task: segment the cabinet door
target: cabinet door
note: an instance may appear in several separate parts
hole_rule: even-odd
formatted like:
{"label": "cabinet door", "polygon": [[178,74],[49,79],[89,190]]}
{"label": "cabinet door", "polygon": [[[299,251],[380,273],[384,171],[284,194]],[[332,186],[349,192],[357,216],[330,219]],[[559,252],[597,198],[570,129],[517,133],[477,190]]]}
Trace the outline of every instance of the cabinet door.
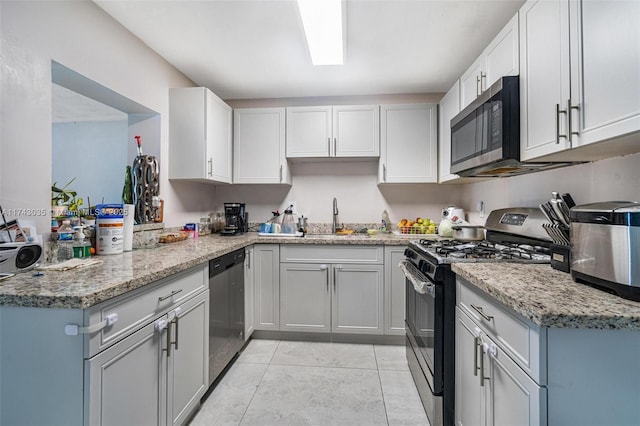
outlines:
{"label": "cabinet door", "polygon": [[232,109],[212,92],[206,89],[206,103],[207,107],[206,116],[206,179],[219,182],[232,183]]}
{"label": "cabinet door", "polygon": [[88,407],[88,425],[164,424],[165,420],[163,413],[164,409],[165,387],[164,383],[160,383],[160,373],[164,360],[161,348],[166,345],[165,332],[162,328],[156,332],[155,323],[151,323],[97,355],[85,361],[85,372],[88,378],[88,391],[84,392]]}
{"label": "cabinet door", "polygon": [[482,92],[482,81],[484,78],[484,66],[485,58],[482,54],[467,70],[460,78],[460,109],[462,110],[478,97]]}
{"label": "cabinet door", "polygon": [[193,87],[189,88],[171,88],[169,94],[170,107],[169,112],[169,155],[171,159],[169,163],[169,178],[212,182],[231,183],[232,172],[231,163],[232,133],[231,120],[232,109],[212,92],[205,87]]}
{"label": "cabinet door", "polygon": [[450,172],[451,162],[451,128],[450,123],[452,118],[460,112],[460,84],[458,80],[441,100],[439,106],[439,122],[438,126],[439,138],[439,147],[438,151],[439,165],[438,169],[439,177],[438,182],[441,183],[453,180],[459,178],[459,176]]}
{"label": "cabinet door", "polygon": [[244,311],[245,315],[245,341],[247,341],[251,336],[254,330],[254,284],[254,245],[245,249],[244,277],[245,297],[245,307]]}
{"label": "cabinet door", "polygon": [[171,349],[167,357],[167,406],[169,410],[167,414],[167,424],[177,425],[182,424],[187,420],[192,412],[200,403],[200,399],[208,387],[208,353],[209,346],[208,335],[209,313],[209,290],[183,304],[174,311],[175,315],[169,326],[171,337]]}
{"label": "cabinet door", "polygon": [[485,77],[481,82],[483,91],[487,90],[491,85],[497,81],[503,76],[511,76],[519,74],[519,45],[518,22],[518,14],[517,12],[507,24],[493,40],[485,50],[484,54],[486,58],[485,67]]}
{"label": "cabinet door", "polygon": [[568,0],[528,0],[519,12],[520,47],[521,160],[529,160],[570,148],[570,143],[566,134],[567,124],[567,115],[557,111],[565,111],[567,101],[570,97],[569,50],[569,31]]}
{"label": "cabinet door", "polygon": [[384,269],[385,275],[384,289],[385,295],[385,310],[384,333],[390,335],[405,335],[405,276],[398,266],[399,262],[405,258],[404,251],[406,247],[402,246],[386,246],[385,251]]}
{"label": "cabinet door", "polygon": [[235,109],[234,116],[234,183],[291,183],[285,155],[285,108],[251,108],[249,109]]}
{"label": "cabinet door", "polygon": [[335,264],[333,268],[332,331],[340,333],[350,333],[383,334],[383,265],[363,265]]}
{"label": "cabinet door", "polygon": [[[576,1],[571,3],[571,102],[579,108],[572,115],[572,130],[580,133],[572,138],[574,147],[616,137],[640,130],[640,1]],[[636,138],[631,144],[639,144]]]}
{"label": "cabinet door", "polygon": [[333,106],[333,137],[332,156],[341,157],[379,157],[380,153],[380,148],[379,135],[380,131],[379,122],[379,105],[362,105],[358,106]]}
{"label": "cabinet door", "polygon": [[331,332],[331,299],[329,270],[331,265],[318,264],[282,263],[280,267],[280,330],[288,331]]}
{"label": "cabinet door", "polygon": [[485,370],[489,378],[485,383],[488,392],[487,405],[487,425],[538,425],[543,426],[547,424],[546,388],[539,386],[511,360],[507,354],[502,351],[489,339],[489,347],[488,352],[485,356],[487,363]]}
{"label": "cabinet door", "polygon": [[328,157],[331,145],[332,129],[332,111],[331,106],[321,106],[317,107],[293,107],[287,108],[287,120],[286,124],[287,132],[286,154],[287,158],[302,157]]}
{"label": "cabinet door", "polygon": [[381,110],[382,115],[381,126],[381,169],[380,183],[428,183],[437,182],[437,104],[406,104],[404,105],[382,105]]}
{"label": "cabinet door", "polygon": [[455,347],[455,422],[456,426],[473,425],[484,425],[484,399],[481,390],[478,369],[480,363],[478,357],[483,355],[479,348],[477,340],[479,333],[477,326],[456,306]]}
{"label": "cabinet door", "polygon": [[254,270],[255,290],[254,321],[256,330],[278,330],[280,325],[279,320],[279,248],[277,244],[262,244],[254,246]]}

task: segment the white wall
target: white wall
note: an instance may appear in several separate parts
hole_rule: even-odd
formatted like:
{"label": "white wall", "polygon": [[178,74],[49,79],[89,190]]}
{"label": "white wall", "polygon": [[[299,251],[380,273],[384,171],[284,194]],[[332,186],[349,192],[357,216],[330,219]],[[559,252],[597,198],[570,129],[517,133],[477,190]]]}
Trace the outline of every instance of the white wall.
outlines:
{"label": "white wall", "polygon": [[[182,193],[179,200],[175,189],[167,180],[168,161],[168,88],[194,86],[192,82],[121,26],[91,1],[39,1],[0,1],[1,56],[0,117],[0,201],[5,210],[21,208],[43,209],[49,212],[51,175],[51,61],[54,60],[116,92],[161,114],[160,138],[161,142],[161,197],[165,199],[165,215],[170,225],[183,223],[201,211],[211,210],[206,198],[197,197],[198,187],[181,188]],[[36,222],[40,232],[47,232],[49,227],[48,217],[37,217]]]}
{"label": "white wall", "polygon": [[389,211],[391,221],[396,223],[403,218],[428,217],[434,220],[439,220],[442,208],[450,203],[456,204],[461,201],[462,187],[457,185],[439,185],[433,184],[377,185],[378,161],[353,161],[347,162],[334,159],[328,159],[316,162],[290,164],[293,181],[292,187],[279,185],[236,185],[216,187],[215,198],[218,210],[222,211],[223,202],[246,202],[250,222],[260,222],[269,219],[272,211],[278,209],[282,212],[289,201],[296,201],[299,214],[303,214],[313,223],[332,223],[332,199],[337,198],[341,223],[379,223],[383,209]]}
{"label": "white wall", "polygon": [[571,193],[577,205],[601,201],[623,200],[640,201],[640,154],[635,154],[542,172],[507,178],[500,178],[482,182],[464,185],[461,202],[463,207],[471,214],[476,223],[483,222],[475,214],[478,202],[484,200],[486,211],[511,206],[534,207],[551,197],[551,192]]}

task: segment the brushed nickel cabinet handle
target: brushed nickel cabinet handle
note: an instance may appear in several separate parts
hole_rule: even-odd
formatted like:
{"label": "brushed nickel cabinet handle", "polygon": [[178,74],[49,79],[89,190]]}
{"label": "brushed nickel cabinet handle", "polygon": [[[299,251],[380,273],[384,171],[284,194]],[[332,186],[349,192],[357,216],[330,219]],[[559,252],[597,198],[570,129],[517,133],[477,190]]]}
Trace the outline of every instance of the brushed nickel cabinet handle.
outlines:
{"label": "brushed nickel cabinet handle", "polygon": [[567,139],[567,135],[565,133],[564,135],[560,134],[560,114],[567,114],[567,110],[560,110],[560,105],[556,103],[556,144],[560,144],[560,139],[561,137]]}
{"label": "brushed nickel cabinet handle", "polygon": [[480,76],[477,76],[476,81],[476,97],[480,96],[481,93],[480,88]]}
{"label": "brushed nickel cabinet handle", "polygon": [[213,159],[211,156],[208,161],[208,175],[211,176],[212,176],[213,167],[212,164]]}
{"label": "brushed nickel cabinet handle", "polygon": [[158,298],[158,301],[163,301],[170,298],[179,293],[182,292],[182,289],[178,289],[173,291],[168,295],[161,297]]}
{"label": "brushed nickel cabinet handle", "polygon": [[167,352],[167,357],[170,357],[171,353],[171,325],[172,321],[167,324],[167,338],[166,345],[167,343],[167,348],[162,350]]}
{"label": "brushed nickel cabinet handle", "polygon": [[177,317],[172,321],[175,325],[175,339],[173,343],[174,345],[174,349],[177,350],[179,349],[178,345],[179,335],[179,317],[175,316]]}
{"label": "brushed nickel cabinet handle", "polygon": [[283,166],[281,163],[279,170],[279,179],[280,183],[282,182],[283,178]]}
{"label": "brushed nickel cabinet handle", "polygon": [[387,177],[386,164],[383,164],[383,182],[386,182],[387,181]]}
{"label": "brushed nickel cabinet handle", "polygon": [[483,312],[483,308],[472,304],[469,305],[480,315],[486,320],[489,321],[493,320],[494,317],[486,314]]}
{"label": "brushed nickel cabinet handle", "polygon": [[[481,95],[484,91],[486,87],[486,77],[487,77],[486,73],[485,73],[481,71],[480,78],[480,93]],[[484,88],[483,87],[483,80],[485,81]]]}
{"label": "brushed nickel cabinet handle", "polygon": [[337,156],[337,138],[334,138],[334,151],[333,156]]}
{"label": "brushed nickel cabinet handle", "polygon": [[328,155],[331,156],[331,139],[332,138],[328,137]]}
{"label": "brushed nickel cabinet handle", "polygon": [[579,111],[579,106],[577,105],[572,105],[572,103],[571,99],[568,99],[567,102],[568,125],[568,129],[569,141],[572,142],[572,136],[574,135],[579,136],[579,131],[574,132],[573,130],[572,117],[572,110],[573,110]]}
{"label": "brushed nickel cabinet handle", "polygon": [[480,368],[479,366],[480,374],[480,386],[484,388],[484,382],[485,378],[484,373],[484,350],[482,342],[480,345]]}
{"label": "brushed nickel cabinet handle", "polygon": [[478,350],[481,346],[479,337],[474,337],[474,376],[478,375],[479,366],[478,365]]}

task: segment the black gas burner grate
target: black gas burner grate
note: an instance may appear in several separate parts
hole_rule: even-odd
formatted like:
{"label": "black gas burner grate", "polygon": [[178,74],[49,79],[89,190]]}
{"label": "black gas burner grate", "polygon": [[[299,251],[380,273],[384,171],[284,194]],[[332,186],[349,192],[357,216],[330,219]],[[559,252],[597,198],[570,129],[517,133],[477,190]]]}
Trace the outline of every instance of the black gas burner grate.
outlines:
{"label": "black gas burner grate", "polygon": [[505,244],[497,244],[485,240],[476,242],[465,242],[454,240],[430,240],[424,239],[419,241],[419,245],[427,251],[432,252],[441,257],[473,259],[530,260],[535,260],[549,255],[548,249],[541,247],[536,247],[524,244],[509,243]]}

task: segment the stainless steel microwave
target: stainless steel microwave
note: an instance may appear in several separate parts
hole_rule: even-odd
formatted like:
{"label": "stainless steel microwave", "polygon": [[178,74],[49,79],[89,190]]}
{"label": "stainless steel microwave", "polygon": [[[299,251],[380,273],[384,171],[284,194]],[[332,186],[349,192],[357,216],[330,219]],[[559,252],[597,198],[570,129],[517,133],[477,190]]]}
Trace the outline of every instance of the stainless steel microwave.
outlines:
{"label": "stainless steel microwave", "polygon": [[520,116],[519,85],[518,76],[507,76],[500,79],[473,102],[451,120],[451,172],[466,176],[473,176],[481,173],[507,171],[520,165]]}

